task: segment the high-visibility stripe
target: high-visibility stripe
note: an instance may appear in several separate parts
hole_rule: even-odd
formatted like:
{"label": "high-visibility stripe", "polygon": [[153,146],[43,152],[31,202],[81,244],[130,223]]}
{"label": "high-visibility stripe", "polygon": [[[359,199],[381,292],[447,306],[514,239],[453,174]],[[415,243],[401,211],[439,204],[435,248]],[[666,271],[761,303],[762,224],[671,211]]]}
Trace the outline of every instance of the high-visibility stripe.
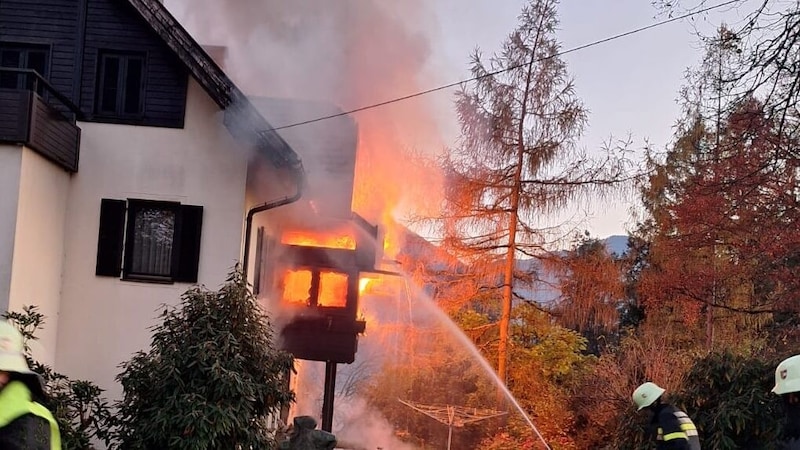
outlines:
{"label": "high-visibility stripe", "polygon": [[29,413],[48,421],[50,428],[51,440],[50,438],[51,450],[61,450],[61,443],[60,434],[57,423],[49,410],[39,403],[31,401],[31,395],[29,390],[22,382],[16,381],[12,381],[3,388],[0,392],[0,404],[2,404],[2,408],[0,408],[0,427],[6,426],[18,418]]}
{"label": "high-visibility stripe", "polygon": [[677,439],[681,439],[688,440],[688,438],[685,432],[673,432],[675,433],[670,433],[663,436],[663,441],[668,441]]}
{"label": "high-visibility stripe", "polygon": [[673,413],[679,421],[681,430],[686,433],[687,436],[699,436],[695,425],[689,417],[682,411],[677,411]]}
{"label": "high-visibility stripe", "polygon": [[51,439],[51,450],[61,450],[61,444],[60,431],[57,423],[55,419],[47,408],[37,402],[30,402],[29,407],[31,413],[39,417],[48,421],[50,427]]}

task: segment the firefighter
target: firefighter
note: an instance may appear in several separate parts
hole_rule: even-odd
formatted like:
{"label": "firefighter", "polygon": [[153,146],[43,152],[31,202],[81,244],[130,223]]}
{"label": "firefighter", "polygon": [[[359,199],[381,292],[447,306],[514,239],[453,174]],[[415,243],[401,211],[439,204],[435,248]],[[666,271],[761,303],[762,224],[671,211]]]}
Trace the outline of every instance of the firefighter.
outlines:
{"label": "firefighter", "polygon": [[778,365],[775,371],[775,385],[772,392],[780,396],[783,402],[785,414],[785,424],[782,435],[782,448],[785,450],[800,450],[800,355],[795,355],[784,360]]}
{"label": "firefighter", "polygon": [[0,450],[61,450],[60,433],[57,424],[52,414],[42,403],[44,395],[40,377],[29,369],[24,353],[23,337],[17,329],[5,320],[0,320]]}
{"label": "firefighter", "polygon": [[652,382],[646,382],[634,390],[632,397],[634,403],[639,411],[646,408],[653,413],[650,425],[655,436],[657,450],[701,450],[697,428],[687,414],[674,406],[661,400],[665,390]]}
{"label": "firefighter", "polygon": [[317,423],[313,417],[309,416],[298,416],[294,418],[289,435],[289,439],[280,444],[280,449],[293,450],[331,450],[336,447],[337,441],[334,435],[326,431],[316,429]]}

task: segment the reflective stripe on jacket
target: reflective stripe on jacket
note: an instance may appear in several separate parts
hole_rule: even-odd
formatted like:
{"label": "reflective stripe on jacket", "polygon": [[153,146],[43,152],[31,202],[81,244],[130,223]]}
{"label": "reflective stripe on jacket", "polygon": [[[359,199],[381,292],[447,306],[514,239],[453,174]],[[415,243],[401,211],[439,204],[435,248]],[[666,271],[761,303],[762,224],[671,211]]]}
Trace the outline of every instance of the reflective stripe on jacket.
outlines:
{"label": "reflective stripe on jacket", "polygon": [[0,392],[0,429],[7,426],[16,420],[26,415],[31,414],[45,420],[49,423],[50,431],[50,450],[61,450],[61,443],[60,434],[57,423],[49,410],[39,403],[32,401],[31,391],[25,384],[19,381],[12,381],[5,386]]}
{"label": "reflective stripe on jacket", "polygon": [[668,404],[662,404],[658,409],[653,419],[656,423],[657,429],[657,450],[701,450],[697,428],[687,414],[673,406]]}

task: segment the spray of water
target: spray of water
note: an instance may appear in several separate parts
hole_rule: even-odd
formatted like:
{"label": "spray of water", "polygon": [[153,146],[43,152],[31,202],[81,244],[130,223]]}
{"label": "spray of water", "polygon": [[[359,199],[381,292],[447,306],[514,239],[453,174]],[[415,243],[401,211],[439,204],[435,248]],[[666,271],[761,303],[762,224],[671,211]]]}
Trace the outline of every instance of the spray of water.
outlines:
{"label": "spray of water", "polygon": [[[396,265],[392,268],[395,275],[380,274],[378,282],[389,284],[391,295],[382,298],[391,298],[391,302],[381,302],[377,298],[368,296],[361,299],[361,309],[367,312],[367,335],[360,339],[355,363],[348,365],[339,365],[333,429],[335,434],[346,442],[378,443],[385,448],[408,449],[415,448],[398,440],[393,431],[393,426],[359,394],[353,394],[352,380],[360,376],[374,376],[382,370],[382,363],[393,358],[392,347],[411,345],[417,351],[426,351],[409,344],[415,338],[408,334],[411,330],[434,329],[439,330],[459,349],[465,351],[464,356],[489,383],[501,391],[506,400],[530,428],[546,449],[551,449],[533,421],[471,340],[422,287],[418,286],[411,276],[398,271]],[[323,380],[322,363],[304,362],[300,375],[302,380],[297,389],[298,401],[295,415],[316,415],[321,409],[322,400],[320,388]],[[447,344],[441,342],[433,346]],[[394,326],[401,322],[401,327]]]}
{"label": "spray of water", "polygon": [[551,450],[551,448],[531,419],[508,388],[471,340],[433,301],[429,295],[417,287],[413,281],[409,277],[404,275],[404,284],[407,290],[406,294],[408,297],[415,296],[423,300],[423,304],[427,305],[429,310],[449,332],[470,354],[475,361],[478,362],[486,374],[498,388],[502,391],[506,398],[518,412],[526,423],[535,433],[547,450]]}

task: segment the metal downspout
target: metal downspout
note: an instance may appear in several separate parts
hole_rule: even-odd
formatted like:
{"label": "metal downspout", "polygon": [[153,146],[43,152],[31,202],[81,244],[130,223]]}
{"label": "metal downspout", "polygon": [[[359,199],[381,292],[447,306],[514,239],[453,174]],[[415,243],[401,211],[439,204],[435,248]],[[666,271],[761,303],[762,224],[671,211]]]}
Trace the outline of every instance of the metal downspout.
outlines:
{"label": "metal downspout", "polygon": [[302,163],[299,163],[292,168],[295,175],[296,191],[294,195],[289,196],[253,207],[248,212],[246,217],[245,236],[242,270],[244,279],[247,280],[250,251],[252,224],[254,216],[259,213],[296,202],[301,198],[305,188],[306,178]]}

